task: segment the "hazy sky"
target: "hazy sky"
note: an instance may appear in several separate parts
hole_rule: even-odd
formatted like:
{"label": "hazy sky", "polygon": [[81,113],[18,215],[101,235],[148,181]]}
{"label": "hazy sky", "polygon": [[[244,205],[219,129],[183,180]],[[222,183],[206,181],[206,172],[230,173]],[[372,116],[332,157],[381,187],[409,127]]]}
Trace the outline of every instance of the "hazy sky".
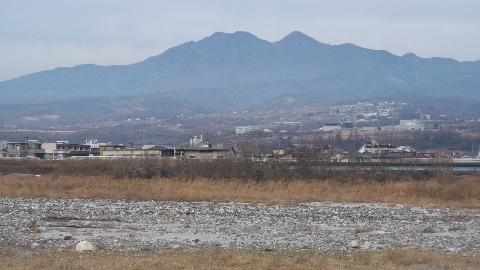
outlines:
{"label": "hazy sky", "polygon": [[128,64],[141,61],[151,56],[157,55],[169,48],[190,41],[197,41],[219,31],[224,32],[247,31],[262,39],[275,42],[296,29],[324,43],[333,44],[352,43],[366,48],[387,50],[397,55],[413,52],[421,57],[446,57],[464,61],[480,60],[480,1],[476,0],[349,0],[333,0],[329,1],[315,0],[177,0],[140,0],[132,1],[110,0],[0,0],[0,81],[43,70],[89,63],[101,65]]}

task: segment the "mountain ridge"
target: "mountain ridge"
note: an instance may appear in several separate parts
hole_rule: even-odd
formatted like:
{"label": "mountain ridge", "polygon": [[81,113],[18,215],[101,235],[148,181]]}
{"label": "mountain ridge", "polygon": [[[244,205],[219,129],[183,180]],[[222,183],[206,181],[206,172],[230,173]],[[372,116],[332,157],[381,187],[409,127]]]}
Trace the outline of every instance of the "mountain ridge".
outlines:
{"label": "mountain ridge", "polygon": [[[371,50],[352,44],[331,45],[320,42],[299,31],[294,31],[278,41],[269,42],[243,30],[232,33],[217,32],[198,41],[190,41],[168,49],[160,54],[129,65],[102,66],[91,64],[86,64],[43,71],[0,82],[0,93],[3,97],[0,104],[42,104],[57,101],[73,102],[81,98],[101,98],[143,95],[167,96],[172,99],[180,92],[191,94],[182,96],[182,100],[189,100],[194,104],[216,110],[265,107],[300,106],[316,104],[330,104],[372,98],[386,98],[414,93],[435,97],[462,97],[476,101],[480,100],[480,61],[459,61],[448,58],[421,58],[413,53],[397,56],[385,50]],[[277,102],[286,96],[294,97],[295,102],[284,104]]]}

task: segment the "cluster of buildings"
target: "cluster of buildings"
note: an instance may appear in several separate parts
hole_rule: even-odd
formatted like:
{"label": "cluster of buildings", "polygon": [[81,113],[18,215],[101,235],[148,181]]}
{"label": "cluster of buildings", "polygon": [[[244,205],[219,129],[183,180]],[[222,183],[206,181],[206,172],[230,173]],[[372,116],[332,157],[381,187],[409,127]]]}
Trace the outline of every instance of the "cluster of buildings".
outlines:
{"label": "cluster of buildings", "polygon": [[[376,131],[384,130],[397,131],[415,131],[434,130],[439,129],[438,123],[429,120],[413,119],[408,120],[400,120],[399,125],[372,127],[367,126],[363,127],[356,128],[357,130],[361,130],[363,131],[367,130]],[[355,130],[353,123],[327,123],[326,125],[314,131],[325,131],[346,130]]]}
{"label": "cluster of buildings", "polygon": [[[423,119],[409,119],[407,120],[400,120],[400,123],[397,125],[383,126],[370,126],[354,127],[354,122],[338,122],[326,123],[324,126],[314,130],[314,131],[319,132],[328,132],[346,130],[351,131],[355,130],[364,131],[386,131],[384,130],[393,131],[414,131],[435,130],[440,129],[440,125],[436,121],[432,121]],[[263,126],[236,126],[235,131],[236,135],[256,132],[273,133],[272,129],[267,128]],[[302,122],[294,122],[298,125],[302,125]]]}
{"label": "cluster of buildings", "polygon": [[344,130],[352,130],[353,128],[353,123],[327,123],[326,125],[320,128],[315,130],[316,131],[327,131]]}
{"label": "cluster of buildings", "polygon": [[[130,158],[145,157],[206,160],[225,159],[236,159],[238,155],[233,147],[214,146],[203,143],[203,137],[195,137],[189,140],[189,146],[143,145],[138,147],[100,143],[94,139],[86,140],[84,144],[75,144],[68,141],[46,142],[41,142],[37,140],[29,140],[17,142],[0,141],[0,158],[22,158],[45,159],[63,159],[70,158],[77,159],[100,158]],[[410,146],[401,146],[397,147],[390,144],[381,144],[376,141],[372,140],[361,147],[357,152],[352,154],[342,150],[329,147],[322,147],[321,151],[310,151],[311,158],[318,161],[347,162],[358,159],[365,161],[374,160],[393,161],[391,162],[410,160],[416,161],[425,160],[440,160],[471,159],[464,151],[453,149],[434,149],[419,151]],[[295,161],[298,150],[272,150],[271,154],[257,157],[251,154],[251,159],[264,160],[271,159],[289,161]],[[478,155],[475,159],[480,159]]]}
{"label": "cluster of buildings", "polygon": [[471,158],[463,151],[455,149],[431,149],[423,151],[419,151],[410,146],[401,146],[397,147],[390,144],[380,144],[376,141],[372,140],[361,147],[358,151],[361,158],[366,159],[380,159],[392,161],[407,160],[409,159],[414,160],[424,160],[439,159],[443,160],[464,159],[469,159]]}
{"label": "cluster of buildings", "polygon": [[202,139],[194,137],[190,142],[189,146],[182,147],[158,145],[144,145],[140,147],[128,147],[124,145],[117,145],[106,143],[100,143],[94,139],[86,140],[84,144],[76,144],[65,141],[59,141],[51,143],[47,143],[36,140],[28,140],[20,142],[16,142],[0,141],[1,149],[0,158],[22,158],[45,159],[54,159],[77,158],[76,159],[101,157],[106,158],[117,158],[126,157],[130,158],[141,157],[171,158],[188,159],[227,159],[235,157],[235,152],[233,148],[228,148],[220,146],[213,146],[209,144],[203,144]]}

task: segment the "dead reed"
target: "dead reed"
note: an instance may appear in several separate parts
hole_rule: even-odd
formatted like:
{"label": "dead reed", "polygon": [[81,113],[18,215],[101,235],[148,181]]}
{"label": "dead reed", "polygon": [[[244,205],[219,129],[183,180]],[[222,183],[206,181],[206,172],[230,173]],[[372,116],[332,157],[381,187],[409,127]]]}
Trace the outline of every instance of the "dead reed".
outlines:
{"label": "dead reed", "polygon": [[436,252],[402,249],[396,249],[381,251],[361,252],[363,251],[326,253],[308,252],[264,251],[237,251],[215,250],[190,251],[124,252],[98,251],[94,253],[82,253],[65,251],[27,256],[18,255],[16,251],[7,247],[0,247],[0,260],[4,269],[126,269],[260,269],[394,269],[476,269],[480,263],[480,257],[463,254],[449,254]]}
{"label": "dead reed", "polygon": [[461,208],[478,208],[480,204],[480,176],[459,177],[440,177],[428,180],[382,181],[349,180],[345,181],[331,180],[292,180],[288,181],[268,180],[259,182],[254,180],[215,180],[207,179],[185,180],[176,178],[170,179],[156,178],[148,180],[142,179],[117,179],[105,176],[45,176],[37,177],[33,175],[21,174],[0,175],[0,196],[9,197],[75,198],[96,198],[138,200],[208,201],[225,202],[233,201],[240,202],[265,203],[296,203],[318,201],[384,203],[401,203],[409,205],[416,205]]}

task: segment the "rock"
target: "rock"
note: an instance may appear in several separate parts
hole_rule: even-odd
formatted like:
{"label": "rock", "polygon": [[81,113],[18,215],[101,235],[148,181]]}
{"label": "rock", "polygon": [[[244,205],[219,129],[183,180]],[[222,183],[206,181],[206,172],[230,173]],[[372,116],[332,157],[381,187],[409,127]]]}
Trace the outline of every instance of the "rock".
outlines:
{"label": "rock", "polygon": [[355,240],[353,240],[349,242],[348,247],[351,248],[359,248],[360,246],[359,242]]}
{"label": "rock", "polygon": [[[339,251],[382,250],[398,246],[415,246],[420,249],[444,252],[478,252],[480,248],[480,213],[479,209],[449,211],[425,208],[402,208],[379,204],[308,203],[288,206],[259,204],[232,203],[146,201],[123,201],[71,199],[33,199],[0,197],[0,243],[22,247],[39,247],[31,250],[36,253],[45,251],[70,249],[79,242],[85,239],[95,245],[94,249],[109,250],[131,250],[154,251],[166,249],[196,250],[200,246],[230,249]],[[42,234],[32,233],[29,226],[36,219],[36,225],[46,229]],[[93,228],[86,230],[79,229],[91,223]],[[428,221],[422,218],[425,213],[429,214]],[[337,218],[331,218],[334,211],[338,213]],[[453,219],[453,214],[463,218]]]}
{"label": "rock", "polygon": [[95,251],[94,247],[93,246],[90,242],[84,241],[80,241],[76,246],[76,251]]}
{"label": "rock", "polygon": [[364,233],[368,233],[374,231],[374,229],[368,226],[360,226],[356,228],[355,231],[356,234]]}
{"label": "rock", "polygon": [[458,225],[448,229],[448,231],[464,231],[466,230],[466,226],[462,224],[460,224]]}
{"label": "rock", "polygon": [[435,233],[435,231],[432,226],[427,226],[429,227],[425,227],[423,230],[423,233]]}
{"label": "rock", "polygon": [[139,249],[142,251],[150,251],[154,250],[150,247],[146,246],[142,247]]}
{"label": "rock", "polygon": [[367,241],[365,242],[361,245],[361,249],[365,250],[369,250],[371,247],[371,243]]}
{"label": "rock", "polygon": [[458,252],[458,250],[457,249],[453,247],[449,247],[448,250],[450,252],[455,253],[453,252]]}

